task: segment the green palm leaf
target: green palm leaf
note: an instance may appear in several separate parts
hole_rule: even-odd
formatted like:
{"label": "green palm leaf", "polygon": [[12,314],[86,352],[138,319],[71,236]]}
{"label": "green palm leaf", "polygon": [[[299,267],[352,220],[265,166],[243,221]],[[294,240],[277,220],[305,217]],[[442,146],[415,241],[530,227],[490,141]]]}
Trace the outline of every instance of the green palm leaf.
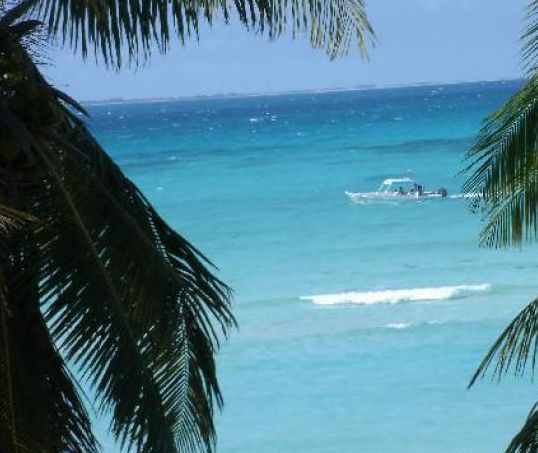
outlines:
{"label": "green palm leaf", "polygon": [[[471,174],[462,190],[479,195],[474,207],[482,211],[486,223],[481,233],[481,243],[493,247],[519,246],[525,241],[536,241],[538,230],[538,126],[538,74],[538,1],[533,0],[529,6],[526,18],[528,25],[523,37],[522,59],[529,78],[524,87],[487,120],[481,131],[476,145],[467,155],[468,165],[463,173]],[[488,352],[470,381],[470,387],[492,367],[494,376],[500,379],[512,369],[517,377],[523,375],[530,359],[532,371],[536,366],[538,339],[538,297],[525,307],[504,331]],[[530,453],[538,450],[538,412],[534,406],[521,430],[513,439],[507,449],[506,453]]]}
{"label": "green palm leaf", "polygon": [[[214,358],[220,339],[235,322],[230,310],[230,290],[208,270],[212,266],[194,247],[167,225],[133,183],[125,177],[68,107],[79,107],[73,100],[49,86],[20,44],[17,24],[6,31],[9,40],[0,42],[8,46],[11,63],[0,87],[4,97],[0,102],[0,180],[0,215],[22,215],[33,221],[26,223],[20,240],[6,243],[5,261],[0,264],[9,297],[16,300],[23,320],[31,316],[32,335],[24,359],[28,361],[35,340],[40,345],[49,345],[50,371],[44,358],[41,369],[29,373],[20,381],[33,388],[28,401],[36,400],[45,388],[40,385],[41,374],[51,375],[55,369],[59,375],[45,378],[62,391],[41,400],[42,422],[52,426],[48,432],[38,422],[33,430],[26,430],[26,421],[19,423],[21,410],[31,422],[34,412],[28,411],[28,402],[13,399],[13,390],[1,394],[0,417],[7,422],[0,426],[0,438],[5,439],[23,439],[32,451],[94,451],[95,442],[74,388],[76,384],[63,365],[64,357],[96,393],[100,411],[112,414],[112,431],[122,447],[137,451],[160,452],[213,450],[215,432],[213,422],[214,405],[222,405]],[[8,389],[12,388],[16,369],[7,352],[0,359],[0,371]],[[5,309],[2,313],[2,332],[25,333]],[[59,420],[51,419],[49,412],[60,397],[69,403],[55,410]],[[17,338],[2,342],[2,351],[8,351]]]}
{"label": "green palm leaf", "polygon": [[176,441],[192,450],[201,442],[210,448],[213,440],[212,401],[221,402],[213,355],[219,343],[211,321],[218,320],[224,332],[234,321],[229,310],[227,288],[209,273],[190,244],[171,230],[149,205],[145,199],[82,129],[75,134],[83,136],[78,149],[87,156],[86,162],[77,154],[66,154],[65,159],[54,161],[54,154],[45,149],[38,151],[52,174],[53,204],[39,206],[46,211],[32,213],[41,218],[56,212],[47,228],[39,231],[39,242],[48,244],[43,258],[47,274],[51,276],[40,290],[50,305],[47,312],[55,337],[61,339],[68,358],[79,364],[102,399],[102,409],[112,407],[114,416],[113,431],[123,444],[139,449],[151,447],[151,451],[174,451]]}
{"label": "green palm leaf", "polygon": [[538,451],[538,405],[535,404],[529,414],[522,428],[516,436],[515,436],[506,450],[506,453],[533,453]]}
{"label": "green palm leaf", "polygon": [[538,57],[538,0],[533,0],[528,7],[525,19],[527,24],[521,39],[523,43],[522,52],[522,62],[527,71],[529,79],[523,88],[487,119],[480,132],[477,143],[467,154],[468,164],[463,173],[470,175],[462,191],[480,196],[474,207],[480,209],[484,214],[485,226],[481,233],[481,244],[497,247],[514,245],[518,246],[525,240],[535,240],[537,231],[536,212],[538,202],[536,181],[537,177],[537,127],[538,77],[536,73]]}
{"label": "green palm leaf", "polygon": [[0,18],[0,62],[2,77],[0,84],[0,226],[0,451],[13,452],[40,452],[51,453],[60,451],[83,452],[97,452],[97,446],[84,405],[80,399],[78,390],[51,336],[43,315],[38,290],[40,279],[40,269],[30,257],[38,246],[30,239],[30,230],[36,226],[36,219],[26,212],[16,189],[20,185],[30,187],[35,180],[19,172],[20,168],[14,161],[29,150],[28,136],[8,108],[9,98],[14,95],[11,87],[13,72],[9,68],[15,53],[24,53],[19,40],[36,25],[32,22],[22,22],[12,25],[25,11],[20,7],[11,10]]}
{"label": "green palm leaf", "polygon": [[504,331],[488,352],[481,364],[471,379],[470,387],[474,384],[479,377],[484,376],[490,366],[495,363],[493,374],[500,379],[504,375],[513,367],[516,375],[521,376],[525,371],[528,359],[532,358],[532,369],[536,365],[538,340],[538,298],[536,298],[525,308],[516,317]]}
{"label": "green palm leaf", "polygon": [[469,164],[465,171],[472,174],[464,186],[463,191],[480,195],[478,206],[485,211],[486,225],[481,234],[481,242],[489,246],[519,245],[524,240],[536,240],[538,207],[538,153],[536,140],[537,136],[538,104],[538,77],[534,76],[523,88],[495,113],[490,117],[482,129],[477,143],[467,156]]}
{"label": "green palm leaf", "polygon": [[366,56],[367,44],[373,42],[373,31],[368,21],[363,0],[236,0],[230,3],[225,0],[135,0],[131,1],[115,0],[37,0],[33,16],[47,23],[50,36],[60,38],[74,47],[80,49],[83,55],[93,52],[102,56],[106,62],[120,66],[124,57],[136,62],[139,56],[148,57],[155,46],[163,53],[167,50],[174,35],[183,43],[190,37],[198,37],[201,21],[211,24],[221,16],[227,22],[233,9],[241,23],[257,32],[266,33],[272,38],[277,37],[289,26],[294,34],[309,30],[312,45],[317,48],[324,48],[330,57],[334,58],[347,52],[354,38],[362,54]]}
{"label": "green palm leaf", "polygon": [[[23,231],[17,231],[13,237],[2,236],[0,286],[0,451],[19,453],[68,451],[84,453],[98,451],[86,411],[79,397],[78,391],[51,337],[40,309],[40,303],[37,290],[39,274],[35,263],[28,260],[30,254],[24,253],[31,248]],[[7,252],[14,247],[15,240],[22,246],[17,257]]]}
{"label": "green palm leaf", "polygon": [[533,0],[528,7],[525,19],[527,25],[526,29],[521,38],[523,43],[522,54],[523,65],[529,75],[533,75],[537,71],[538,51],[538,0]]}

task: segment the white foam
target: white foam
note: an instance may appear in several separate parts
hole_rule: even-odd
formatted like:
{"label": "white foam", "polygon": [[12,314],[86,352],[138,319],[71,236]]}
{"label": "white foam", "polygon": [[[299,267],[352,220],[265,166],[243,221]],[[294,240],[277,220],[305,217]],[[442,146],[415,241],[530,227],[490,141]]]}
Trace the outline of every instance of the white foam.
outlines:
{"label": "white foam", "polygon": [[473,198],[480,198],[481,195],[478,193],[459,193],[461,194],[449,195],[448,198],[459,199],[464,198],[462,199]]}
{"label": "white foam", "polygon": [[407,329],[413,327],[424,325],[431,326],[444,324],[444,322],[436,319],[433,320],[420,323],[413,323],[401,322],[389,323],[383,326],[384,328],[391,329],[402,330]]}
{"label": "white foam", "polygon": [[412,326],[411,325],[410,323],[390,323],[384,326],[387,328],[394,329],[406,329]]}
{"label": "white foam", "polygon": [[384,304],[394,304],[403,302],[424,301],[436,301],[452,299],[472,293],[489,291],[492,286],[488,283],[473,285],[445,286],[438,287],[390,290],[359,292],[352,292],[306,296],[299,297],[302,300],[308,300],[318,305],[357,304],[365,305]]}

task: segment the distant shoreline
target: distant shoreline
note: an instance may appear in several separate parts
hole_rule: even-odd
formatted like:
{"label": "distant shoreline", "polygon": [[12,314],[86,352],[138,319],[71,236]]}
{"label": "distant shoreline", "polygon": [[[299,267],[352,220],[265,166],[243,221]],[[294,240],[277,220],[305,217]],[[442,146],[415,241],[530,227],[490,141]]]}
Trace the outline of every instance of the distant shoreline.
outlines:
{"label": "distant shoreline", "polygon": [[353,87],[339,87],[320,89],[312,89],[276,92],[244,93],[228,93],[205,95],[171,96],[167,97],[147,98],[132,98],[128,99],[118,98],[111,98],[103,100],[86,100],[81,102],[81,104],[88,105],[105,105],[128,104],[145,104],[162,103],[182,101],[222,99],[236,99],[256,97],[265,97],[316,94],[345,92],[387,90],[438,86],[436,87],[459,85],[487,84],[500,83],[509,83],[522,82],[526,79],[520,78],[505,79],[474,81],[438,82],[419,82],[408,84],[401,84],[377,86],[378,85],[360,85]]}

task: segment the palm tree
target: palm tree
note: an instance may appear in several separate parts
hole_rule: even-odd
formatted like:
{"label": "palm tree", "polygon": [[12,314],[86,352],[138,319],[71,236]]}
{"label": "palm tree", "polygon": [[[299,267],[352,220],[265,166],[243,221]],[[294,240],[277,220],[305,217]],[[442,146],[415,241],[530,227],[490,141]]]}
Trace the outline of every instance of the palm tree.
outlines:
{"label": "palm tree", "polygon": [[[526,15],[527,26],[522,38],[523,42],[522,56],[527,78],[525,85],[496,112],[487,119],[480,133],[477,143],[467,154],[468,165],[463,171],[471,174],[464,187],[464,192],[480,194],[473,208],[482,210],[486,222],[480,236],[481,244],[492,247],[520,246],[523,242],[536,240],[538,236],[538,32],[538,0],[533,0]],[[533,370],[536,366],[538,339],[538,296],[511,322],[487,353],[471,381],[470,387],[493,366],[493,374],[500,379],[512,369],[520,377],[526,370],[530,358]],[[520,432],[516,435],[506,450],[507,453],[538,452],[538,405],[534,405]]]}
{"label": "palm tree", "polygon": [[214,406],[222,406],[214,358],[220,339],[236,324],[230,309],[230,289],[213,274],[212,266],[199,251],[167,225],[132,181],[126,178],[83,124],[84,108],[45,81],[37,63],[43,42],[65,42],[84,55],[99,55],[107,65],[119,69],[125,61],[136,65],[149,57],[153,49],[165,53],[175,33],[181,42],[198,33],[199,21],[228,20],[233,11],[247,28],[276,37],[283,31],[289,18],[294,32],[309,30],[313,47],[323,47],[331,59],[346,52],[354,37],[363,53],[373,36],[361,0],[238,0],[229,3],[225,0],[0,0],[0,452],[96,452],[100,448],[93,434],[81,385],[95,393],[98,413],[111,416],[111,430],[122,450],[151,452],[212,451],[215,445]]}

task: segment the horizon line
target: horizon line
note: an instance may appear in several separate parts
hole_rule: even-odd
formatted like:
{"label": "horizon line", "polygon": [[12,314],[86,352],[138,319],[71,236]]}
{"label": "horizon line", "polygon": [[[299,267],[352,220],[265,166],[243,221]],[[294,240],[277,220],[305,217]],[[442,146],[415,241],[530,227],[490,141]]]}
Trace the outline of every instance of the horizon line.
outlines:
{"label": "horizon line", "polygon": [[400,89],[433,86],[442,86],[472,84],[489,83],[512,82],[525,81],[524,77],[506,78],[483,80],[442,82],[434,81],[415,82],[406,84],[390,84],[386,85],[364,84],[348,87],[338,87],[314,89],[310,89],[267,92],[237,93],[233,92],[225,93],[182,95],[173,95],[162,97],[132,98],[113,97],[101,100],[83,100],[80,104],[91,105],[131,104],[144,103],[152,103],[194,100],[260,97],[281,96],[297,94],[310,94],[314,93],[318,94],[355,91],[372,91],[390,89]]}

